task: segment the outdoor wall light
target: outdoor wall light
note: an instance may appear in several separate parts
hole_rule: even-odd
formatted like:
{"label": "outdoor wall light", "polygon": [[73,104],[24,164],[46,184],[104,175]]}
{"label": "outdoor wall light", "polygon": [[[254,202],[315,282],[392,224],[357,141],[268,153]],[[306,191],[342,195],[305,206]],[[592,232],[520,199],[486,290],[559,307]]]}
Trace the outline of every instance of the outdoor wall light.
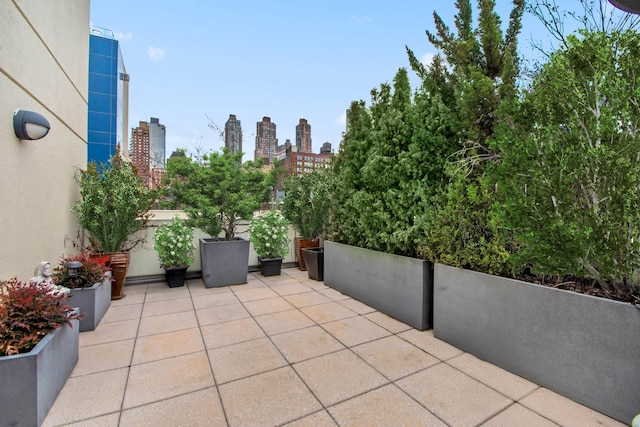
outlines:
{"label": "outdoor wall light", "polygon": [[37,140],[46,136],[50,128],[49,122],[41,115],[31,111],[21,110],[17,110],[14,114],[13,122],[15,135],[21,140]]}
{"label": "outdoor wall light", "polygon": [[640,0],[609,0],[610,3],[619,9],[627,12],[636,14],[640,14]]}
{"label": "outdoor wall light", "polygon": [[82,265],[84,264],[79,261],[73,260],[65,263],[64,266],[67,270],[69,277],[74,277],[78,276],[80,269],[84,266]]}

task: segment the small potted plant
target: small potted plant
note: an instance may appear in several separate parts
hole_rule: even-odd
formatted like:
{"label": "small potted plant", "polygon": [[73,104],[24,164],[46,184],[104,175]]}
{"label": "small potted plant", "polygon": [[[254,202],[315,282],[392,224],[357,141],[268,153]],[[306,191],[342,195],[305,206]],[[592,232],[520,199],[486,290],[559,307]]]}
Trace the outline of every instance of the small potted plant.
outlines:
{"label": "small potted plant", "polygon": [[166,277],[169,287],[175,287],[184,286],[186,273],[189,266],[194,260],[194,253],[195,247],[193,243],[194,235],[194,229],[188,225],[185,221],[175,216],[172,221],[162,225],[156,230],[154,235],[155,243],[154,247],[158,254],[160,260],[161,266],[165,269]]}
{"label": "small potted plant", "polygon": [[66,292],[61,292],[50,286],[33,283],[23,283],[14,278],[4,282],[0,280],[0,379],[0,410],[3,425],[41,425],[76,364],[79,356],[79,332],[78,323],[80,316],[77,310],[68,306],[68,296]]}
{"label": "small potted plant", "polygon": [[80,322],[80,331],[90,331],[96,328],[111,304],[111,273],[106,264],[109,260],[109,256],[96,257],[87,252],[82,252],[78,254],[63,257],[53,272],[53,284],[64,287],[70,290],[69,305],[79,308],[80,313],[84,313],[84,317]]}
{"label": "small potted plant", "polygon": [[281,271],[282,259],[289,251],[288,222],[278,210],[271,210],[259,216],[253,218],[250,225],[250,240],[257,254],[260,265],[261,273],[264,276],[280,275]]}
{"label": "small potted plant", "polygon": [[145,239],[134,233],[146,227],[151,216],[150,212],[154,199],[154,193],[146,186],[138,175],[134,166],[121,157],[118,150],[107,164],[88,163],[86,170],[78,170],[76,176],[82,199],[72,206],[72,211],[77,214],[79,225],[88,232],[91,250],[100,256],[109,255],[108,265],[111,269],[114,280],[112,284],[112,299],[121,299],[130,259],[130,250],[143,243]]}

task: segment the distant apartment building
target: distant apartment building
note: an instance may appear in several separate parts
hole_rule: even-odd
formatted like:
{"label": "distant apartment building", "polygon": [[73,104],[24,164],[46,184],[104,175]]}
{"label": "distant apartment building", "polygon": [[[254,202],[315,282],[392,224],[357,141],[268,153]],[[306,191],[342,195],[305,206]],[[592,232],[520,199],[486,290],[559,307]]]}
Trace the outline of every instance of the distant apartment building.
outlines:
{"label": "distant apartment building", "polygon": [[271,121],[270,117],[263,117],[262,122],[257,122],[256,129],[254,160],[265,159],[270,161],[275,158],[278,144],[278,141],[276,135],[276,124]]}
{"label": "distant apartment building", "polygon": [[88,162],[106,163],[115,153],[116,146],[120,144],[123,153],[126,157],[127,146],[126,135],[128,128],[128,94],[129,76],[126,71],[119,44],[111,30],[91,26],[89,36],[88,101],[87,158]]}
{"label": "distant apartment building", "polygon": [[225,124],[225,146],[229,151],[231,153],[237,153],[242,152],[242,132],[241,121],[236,118],[236,115],[230,114],[229,118]]}
{"label": "distant apartment building", "polygon": [[298,152],[311,153],[312,151],[311,128],[306,119],[301,118],[298,125],[296,127],[296,146]]}
{"label": "distant apartment building", "polygon": [[160,123],[158,118],[151,118],[149,122],[140,121],[138,127],[132,128],[130,146],[129,150],[132,162],[136,165],[139,175],[150,188],[156,188],[160,181],[165,167],[166,133],[166,127]]}
{"label": "distant apartment building", "polygon": [[287,148],[284,158],[282,159],[285,172],[285,174],[297,175],[302,174],[309,173],[317,168],[326,168],[330,167],[331,150],[330,143],[324,143],[329,145],[328,152],[318,154],[309,152],[298,152],[296,146],[291,146]]}

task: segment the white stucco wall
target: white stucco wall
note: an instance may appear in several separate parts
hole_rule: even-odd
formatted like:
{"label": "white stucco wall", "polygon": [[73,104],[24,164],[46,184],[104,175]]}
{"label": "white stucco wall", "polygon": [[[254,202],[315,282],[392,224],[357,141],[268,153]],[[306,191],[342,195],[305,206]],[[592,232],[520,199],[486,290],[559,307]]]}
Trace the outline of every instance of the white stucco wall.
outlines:
{"label": "white stucco wall", "polygon": [[[63,254],[75,251],[68,239],[77,240],[78,227],[69,207],[80,197],[73,176],[76,167],[86,167],[87,147],[86,143],[87,125],[89,0],[8,0],[0,2],[0,21],[3,27],[0,35],[0,280],[15,276],[22,280],[31,278],[36,263],[46,260],[56,264]],[[52,126],[46,138],[36,141],[19,141],[13,132],[13,114],[17,109],[30,110],[43,115]]]}

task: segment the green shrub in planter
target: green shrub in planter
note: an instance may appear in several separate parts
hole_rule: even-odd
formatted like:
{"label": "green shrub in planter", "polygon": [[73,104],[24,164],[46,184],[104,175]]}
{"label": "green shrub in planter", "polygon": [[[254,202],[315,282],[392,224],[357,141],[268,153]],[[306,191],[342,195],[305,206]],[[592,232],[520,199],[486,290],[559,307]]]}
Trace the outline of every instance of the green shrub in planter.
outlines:
{"label": "green shrub in planter", "polygon": [[288,236],[288,222],[278,210],[271,210],[253,218],[250,225],[250,240],[259,258],[282,258],[288,254],[290,242]]}
{"label": "green shrub in planter", "polygon": [[158,254],[160,261],[162,267],[167,268],[183,267],[191,265],[194,260],[194,254],[195,246],[193,245],[194,233],[194,229],[187,225],[185,221],[175,216],[172,221],[162,225],[155,231],[154,236],[155,243],[154,248]]}

